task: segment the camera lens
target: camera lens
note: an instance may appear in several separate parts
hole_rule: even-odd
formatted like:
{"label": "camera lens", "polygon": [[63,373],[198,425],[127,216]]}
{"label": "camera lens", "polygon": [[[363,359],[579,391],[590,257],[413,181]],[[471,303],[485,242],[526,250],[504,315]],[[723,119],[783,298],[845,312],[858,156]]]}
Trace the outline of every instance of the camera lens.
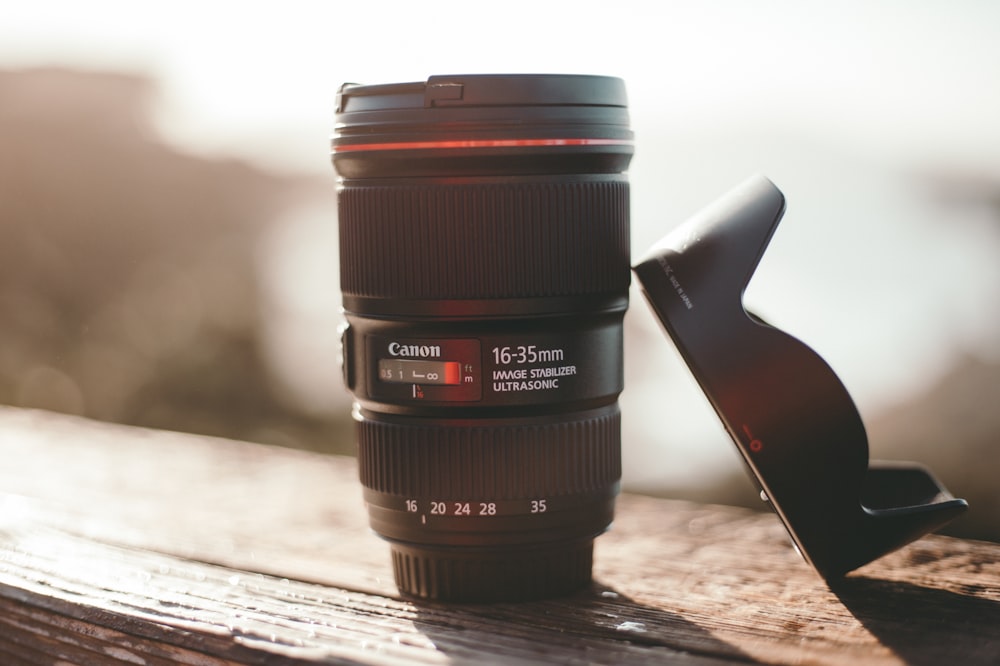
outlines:
{"label": "camera lens", "polygon": [[372,529],[389,541],[397,585],[403,594],[432,599],[479,602],[541,598],[569,593],[590,583],[593,540],[610,525],[621,472],[619,395],[623,384],[622,319],[627,306],[630,275],[628,164],[634,151],[623,81],[611,77],[567,75],[472,75],[431,77],[426,82],[341,86],[331,153],[337,173],[341,284],[346,325],[343,337],[345,381],[355,397],[359,470]]}

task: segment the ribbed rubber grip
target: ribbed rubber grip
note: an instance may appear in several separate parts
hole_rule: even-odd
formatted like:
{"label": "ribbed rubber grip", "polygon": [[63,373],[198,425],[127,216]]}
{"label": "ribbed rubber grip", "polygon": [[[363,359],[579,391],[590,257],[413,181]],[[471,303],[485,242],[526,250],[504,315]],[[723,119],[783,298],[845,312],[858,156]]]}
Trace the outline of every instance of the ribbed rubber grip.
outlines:
{"label": "ribbed rubber grip", "polygon": [[444,500],[485,501],[606,492],[621,476],[620,443],[620,412],[616,403],[600,414],[580,419],[554,417],[551,423],[513,423],[504,425],[399,424],[367,419],[357,423],[359,472],[363,485],[376,491],[400,496]]}
{"label": "ribbed rubber grip", "polygon": [[346,294],[367,298],[418,299],[473,299],[559,297],[627,292],[629,283],[629,185],[623,178],[581,179],[565,176],[559,179],[506,182],[477,182],[457,184],[384,185],[345,183],[339,194],[341,289]]}

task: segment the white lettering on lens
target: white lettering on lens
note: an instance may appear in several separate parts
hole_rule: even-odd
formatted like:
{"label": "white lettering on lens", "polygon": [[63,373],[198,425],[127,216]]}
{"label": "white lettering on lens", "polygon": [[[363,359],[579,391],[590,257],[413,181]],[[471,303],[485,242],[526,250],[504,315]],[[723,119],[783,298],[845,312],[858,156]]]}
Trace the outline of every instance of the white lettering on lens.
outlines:
{"label": "white lettering on lens", "polygon": [[494,392],[506,392],[531,391],[549,389],[559,389],[559,379],[547,379],[545,380],[523,381],[493,381],[493,388]]}
{"label": "white lettering on lens", "polygon": [[438,345],[411,345],[401,344],[397,342],[391,342],[388,346],[388,351],[392,356],[399,357],[438,358],[442,356],[441,347]]}
{"label": "white lettering on lens", "polygon": [[528,378],[528,369],[515,369],[511,370],[509,369],[503,370],[499,369],[494,371],[493,376],[494,380],[523,380]]}
{"label": "white lettering on lens", "polygon": [[570,365],[568,366],[557,367],[537,368],[531,369],[531,378],[556,377],[574,375],[576,374],[576,365]]}
{"label": "white lettering on lens", "polygon": [[564,350],[560,348],[548,349],[540,349],[534,345],[493,347],[494,362],[499,365],[518,364],[531,364],[543,362],[550,362],[563,361],[565,356]]}

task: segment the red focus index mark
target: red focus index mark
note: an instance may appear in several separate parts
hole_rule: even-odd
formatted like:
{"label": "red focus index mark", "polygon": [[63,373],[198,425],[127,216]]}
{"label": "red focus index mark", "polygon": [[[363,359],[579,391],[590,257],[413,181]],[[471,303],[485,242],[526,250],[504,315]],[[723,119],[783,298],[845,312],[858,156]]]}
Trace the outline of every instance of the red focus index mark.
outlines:
{"label": "red focus index mark", "polygon": [[334,147],[333,152],[372,151],[426,149],[487,148],[522,147],[566,146],[595,146],[612,145],[630,146],[635,144],[633,140],[593,138],[542,138],[540,139],[508,139],[486,140],[450,140],[349,144],[342,144]]}
{"label": "red focus index mark", "polygon": [[751,451],[755,453],[760,452],[763,448],[763,444],[761,440],[754,437],[752,432],[747,424],[743,424],[743,429],[749,439],[749,447]]}
{"label": "red focus index mark", "polygon": [[458,362],[444,362],[444,383],[447,385],[456,385],[461,384],[461,364]]}

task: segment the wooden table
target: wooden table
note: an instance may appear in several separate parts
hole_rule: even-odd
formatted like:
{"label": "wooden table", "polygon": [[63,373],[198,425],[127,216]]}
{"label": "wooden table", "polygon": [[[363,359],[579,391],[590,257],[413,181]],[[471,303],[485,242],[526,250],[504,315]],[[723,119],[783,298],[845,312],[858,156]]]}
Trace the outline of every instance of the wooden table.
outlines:
{"label": "wooden table", "polygon": [[259,664],[561,663],[576,664],[676,663],[681,664],[1000,664],[1000,545],[931,536],[866,567],[832,591],[792,550],[775,516],[766,513],[623,495],[612,531],[596,540],[595,586],[570,598],[535,603],[462,606],[415,602],[398,597],[392,582],[387,545],[368,531],[354,460],[210,438],[116,426],[46,413],[0,408],[0,663]]}

